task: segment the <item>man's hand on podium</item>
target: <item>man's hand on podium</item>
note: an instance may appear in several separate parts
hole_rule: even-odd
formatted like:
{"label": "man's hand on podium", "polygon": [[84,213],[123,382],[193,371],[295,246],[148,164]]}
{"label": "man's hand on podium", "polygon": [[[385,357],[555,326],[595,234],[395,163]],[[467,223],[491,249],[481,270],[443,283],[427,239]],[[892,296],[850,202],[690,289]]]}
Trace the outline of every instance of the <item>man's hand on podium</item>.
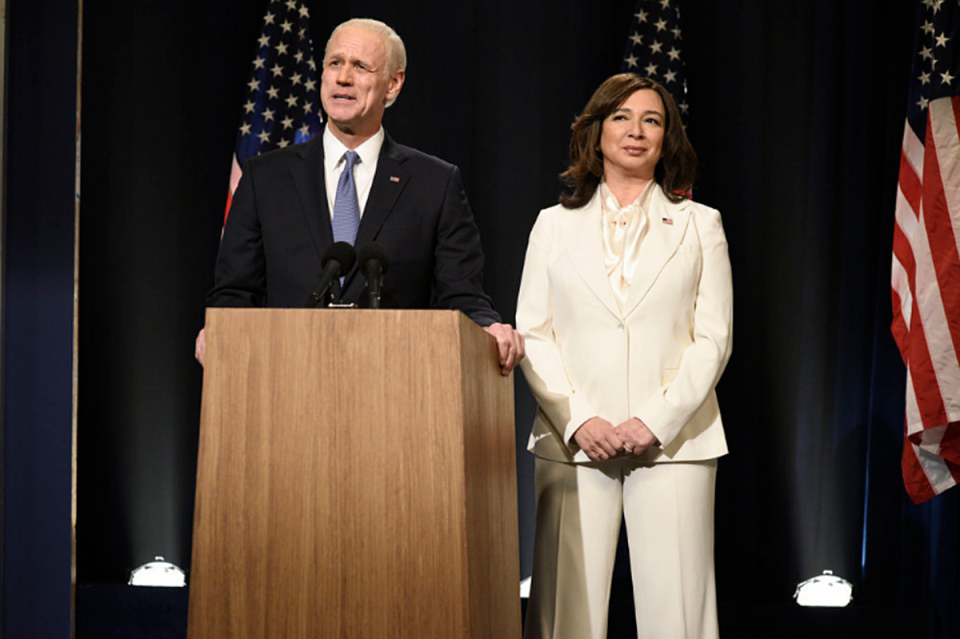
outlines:
{"label": "man's hand on podium", "polygon": [[510,325],[501,323],[493,323],[484,329],[496,339],[499,353],[499,361],[502,375],[507,376],[512,370],[525,356],[524,341],[522,336]]}
{"label": "man's hand on podium", "polygon": [[202,367],[205,365],[205,329],[201,329],[195,341],[195,357]]}

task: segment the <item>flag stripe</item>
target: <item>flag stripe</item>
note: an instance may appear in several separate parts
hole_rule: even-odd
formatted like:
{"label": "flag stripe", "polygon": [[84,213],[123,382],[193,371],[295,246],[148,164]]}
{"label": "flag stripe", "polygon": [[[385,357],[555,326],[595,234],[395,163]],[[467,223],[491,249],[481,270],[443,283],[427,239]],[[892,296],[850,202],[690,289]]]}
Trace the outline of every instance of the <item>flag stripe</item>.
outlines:
{"label": "flag stripe", "polygon": [[936,493],[927,474],[921,464],[914,446],[907,439],[904,446],[901,462],[905,488],[913,501],[920,503],[934,497]]}
{"label": "flag stripe", "polygon": [[902,154],[912,168],[915,175],[919,176],[923,174],[924,143],[909,125],[906,121],[903,139]]}
{"label": "flag stripe", "polygon": [[936,257],[936,270],[945,318],[945,328],[942,346],[934,351],[943,362],[937,366],[941,371],[940,380],[944,388],[945,408],[948,422],[960,421],[960,393],[952,393],[946,390],[960,388],[960,295],[960,253],[957,246],[960,233],[960,185],[960,132],[958,126],[957,110],[960,106],[960,96],[935,100],[931,105],[931,117],[938,113],[937,126],[931,126],[936,140],[937,155],[940,161],[941,198],[937,198],[937,215],[926,217],[932,252]]}
{"label": "flag stripe", "polygon": [[916,265],[911,242],[918,232],[919,224],[918,216],[912,211],[909,204],[903,195],[902,189],[898,189],[897,206],[895,213],[896,223],[894,241],[894,249],[898,258],[910,274],[908,282],[912,289],[914,283],[913,275]]}
{"label": "flag stripe", "polygon": [[907,204],[909,210],[913,215],[915,219],[919,214],[922,189],[922,184],[918,174],[916,173],[905,152],[901,152],[900,177],[900,181],[899,188]]}
{"label": "flag stripe", "polygon": [[907,377],[905,405],[905,416],[904,431],[905,437],[909,437],[908,429],[910,424],[921,423],[919,406],[915,392],[915,387],[909,367],[906,372]]}
{"label": "flag stripe", "polygon": [[927,326],[936,325],[938,311],[941,316],[943,310],[939,298],[939,291],[929,280],[932,269],[925,233],[917,233],[918,265],[916,271],[916,283],[910,327],[910,341],[908,351],[908,364],[919,406],[919,418],[908,423],[907,434],[913,434],[927,427],[931,428],[944,423],[946,419],[939,385],[928,345]]}
{"label": "flag stripe", "polygon": [[909,341],[909,322],[910,306],[903,301],[898,294],[898,290],[897,286],[900,279],[905,280],[907,276],[902,266],[894,256],[893,265],[893,272],[892,277],[894,281],[894,285],[892,289],[892,299],[894,311],[891,326],[891,331],[905,364],[909,361],[905,354],[905,348]]}
{"label": "flag stripe", "polygon": [[924,232],[917,233],[915,239],[915,256],[917,260],[915,303],[920,315],[913,319],[923,323],[924,341],[918,340],[911,354],[911,365],[915,379],[923,383],[924,391],[919,393],[923,425],[911,424],[911,430],[937,427],[960,418],[951,419],[948,414],[950,388],[960,388],[960,368],[946,308],[960,308],[960,279],[960,260],[951,228],[950,213],[942,178],[944,170],[957,172],[957,162],[948,161],[942,170],[940,161],[958,152],[958,140],[949,99],[935,100],[930,107],[924,177],[924,195],[921,217]]}
{"label": "flag stripe", "polygon": [[960,467],[960,423],[952,422],[946,429],[940,444],[940,456],[952,463]]}
{"label": "flag stripe", "polygon": [[917,446],[913,446],[915,453],[924,472],[927,476],[933,489],[936,493],[940,493],[956,484],[956,469],[953,465],[936,455],[932,454]]}
{"label": "flag stripe", "polygon": [[912,291],[915,287],[916,264],[907,233],[914,233],[918,225],[916,219],[910,211],[904,212],[908,206],[899,189],[893,240],[893,257],[891,273],[893,290],[896,297],[893,302],[894,322],[899,324],[900,337],[894,332],[905,365],[909,360],[909,342],[905,337],[909,329],[912,315],[913,298]]}
{"label": "flag stripe", "polygon": [[232,156],[231,171],[227,200],[224,216],[224,223],[225,225],[232,203],[232,199],[233,195],[236,191],[238,185],[242,174],[241,168],[238,162],[236,152]]}
{"label": "flag stripe", "polygon": [[[951,212],[960,211],[960,137],[954,110],[960,105],[960,97],[934,101],[931,105],[931,119],[936,112],[940,115],[931,126],[936,147],[934,155],[940,165],[938,189],[933,199],[935,206],[933,213],[925,209],[925,220],[932,253],[936,258],[936,268],[944,306],[949,309],[960,309],[960,287],[953,285],[960,281],[960,254],[957,247],[960,234],[960,215]],[[948,317],[955,364],[957,350],[956,345],[960,343],[960,317]]]}

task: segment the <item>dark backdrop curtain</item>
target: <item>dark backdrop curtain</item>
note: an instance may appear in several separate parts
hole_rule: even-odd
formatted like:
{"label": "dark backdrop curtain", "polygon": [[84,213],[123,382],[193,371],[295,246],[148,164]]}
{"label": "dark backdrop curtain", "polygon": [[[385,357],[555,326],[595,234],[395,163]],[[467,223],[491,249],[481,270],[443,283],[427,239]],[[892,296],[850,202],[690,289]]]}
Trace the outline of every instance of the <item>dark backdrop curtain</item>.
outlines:
{"label": "dark backdrop curtain", "polygon": [[10,0],[3,5],[3,27],[4,173],[0,193],[3,197],[0,246],[0,340],[0,383],[4,394],[0,410],[0,518],[0,637],[65,637],[70,635],[72,528],[74,261],[76,202],[76,92],[78,13],[77,2],[50,0],[32,3]]}
{"label": "dark backdrop curtain", "polygon": [[899,462],[902,438],[904,371],[890,333],[889,276],[893,210],[915,20],[915,2],[886,2],[869,8],[857,2],[783,2],[710,9],[689,3],[684,14],[689,41],[693,140],[701,155],[701,182],[694,195],[724,212],[735,277],[735,350],[719,389],[732,455],[722,461],[718,484],[718,578],[722,600],[771,603],[788,598],[797,582],[830,568],[854,583],[857,604],[911,607],[937,602],[957,633],[957,495],[948,493],[923,506],[914,506],[903,492]]}
{"label": "dark backdrop curtain", "polygon": [[[957,490],[919,507],[908,502],[899,477],[904,374],[890,334],[889,263],[897,167],[917,3],[815,0],[769,3],[734,0],[723,3],[681,2],[691,113],[690,135],[702,161],[694,198],[722,210],[735,277],[735,350],[718,392],[732,454],[721,460],[717,504],[718,597],[727,604],[784,604],[798,582],[829,568],[855,583],[856,605],[932,610],[930,628],[958,627]],[[233,143],[260,20],[266,4],[263,0],[131,2],[85,5],[81,243],[78,576],[81,582],[124,581],[130,569],[159,555],[188,566],[201,372],[192,359],[192,341],[203,320],[203,295],[211,283]],[[486,284],[504,318],[512,320],[526,240],[538,210],[556,201],[572,120],[599,82],[618,70],[635,1],[491,1],[441,5],[428,2],[349,2],[339,6],[311,0],[312,31],[318,52],[334,24],[353,16],[374,16],[393,25],[408,45],[408,78],[400,99],[387,113],[385,126],[394,138],[460,165],[487,254]],[[529,574],[532,529],[532,460],[523,450],[535,405],[518,375],[517,420],[522,571]]]}

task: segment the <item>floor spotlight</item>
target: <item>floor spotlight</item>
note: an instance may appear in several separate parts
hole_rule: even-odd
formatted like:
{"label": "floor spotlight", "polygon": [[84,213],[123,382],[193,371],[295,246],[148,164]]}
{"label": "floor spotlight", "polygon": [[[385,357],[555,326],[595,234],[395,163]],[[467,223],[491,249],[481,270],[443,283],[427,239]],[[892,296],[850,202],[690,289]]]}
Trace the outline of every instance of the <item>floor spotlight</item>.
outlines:
{"label": "floor spotlight", "polygon": [[162,556],[156,556],[154,561],[145,564],[135,569],[131,573],[128,585],[139,586],[184,587],[186,583],[184,571],[170,562],[166,562]]}
{"label": "floor spotlight", "polygon": [[824,570],[823,574],[816,576],[798,584],[794,597],[799,605],[804,606],[831,607],[845,607],[852,601],[852,584],[839,576],[835,576],[831,570]]}

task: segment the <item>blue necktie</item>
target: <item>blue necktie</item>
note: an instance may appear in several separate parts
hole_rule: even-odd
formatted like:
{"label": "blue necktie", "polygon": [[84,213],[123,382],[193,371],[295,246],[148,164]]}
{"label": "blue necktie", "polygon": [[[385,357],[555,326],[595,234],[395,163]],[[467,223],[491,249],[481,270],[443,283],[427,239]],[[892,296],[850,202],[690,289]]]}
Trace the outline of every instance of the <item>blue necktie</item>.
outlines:
{"label": "blue necktie", "polygon": [[352,150],[348,150],[344,155],[344,167],[339,179],[334,208],[332,224],[333,233],[335,242],[343,241],[353,245],[356,239],[360,218],[359,204],[353,169],[359,158],[358,154]]}

